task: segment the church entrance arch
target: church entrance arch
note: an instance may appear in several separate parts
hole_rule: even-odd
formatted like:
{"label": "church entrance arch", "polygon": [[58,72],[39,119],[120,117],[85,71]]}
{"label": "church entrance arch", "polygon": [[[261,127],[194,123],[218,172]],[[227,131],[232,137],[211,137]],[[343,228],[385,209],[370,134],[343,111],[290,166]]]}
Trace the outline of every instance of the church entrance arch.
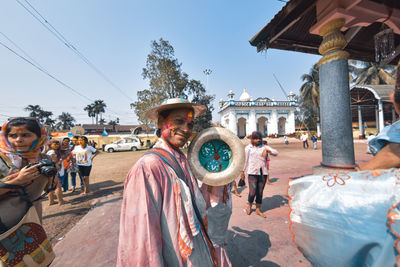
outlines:
{"label": "church entrance arch", "polygon": [[281,136],[285,135],[286,133],[286,118],[282,117],[280,117],[278,121],[278,135]]}
{"label": "church entrance arch", "polygon": [[238,119],[237,125],[237,129],[238,137],[243,138],[241,137],[245,137],[247,133],[246,132],[246,124],[247,120],[244,118],[242,117]]}
{"label": "church entrance arch", "polygon": [[262,132],[260,133],[264,136],[268,136],[268,126],[267,128],[268,123],[268,119],[266,117],[262,116],[263,117],[258,118],[257,123],[257,131]]}

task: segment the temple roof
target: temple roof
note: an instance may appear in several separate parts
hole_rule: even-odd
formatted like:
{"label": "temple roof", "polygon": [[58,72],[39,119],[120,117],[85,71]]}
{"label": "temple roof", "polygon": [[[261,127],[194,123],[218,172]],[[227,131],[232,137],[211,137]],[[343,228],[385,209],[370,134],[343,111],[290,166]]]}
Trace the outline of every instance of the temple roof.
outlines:
{"label": "temple roof", "polygon": [[[323,40],[321,36],[310,33],[310,28],[317,23],[316,4],[318,0],[290,0],[274,17],[270,22],[255,35],[249,41],[251,45],[257,47],[258,52],[272,48],[284,50],[295,51],[314,54],[318,54],[318,48]],[[376,22],[368,26],[362,27],[352,27],[343,32],[348,42],[344,50],[350,53],[350,59],[366,61],[371,62],[375,61],[375,49],[373,36],[381,30],[382,23]],[[368,0],[374,4],[384,4],[397,10],[400,10],[400,0]],[[385,64],[397,64],[400,57],[400,34],[395,34],[396,57]]]}
{"label": "temple roof", "polygon": [[241,101],[251,101],[252,99],[252,98],[248,93],[245,87],[239,99]]}

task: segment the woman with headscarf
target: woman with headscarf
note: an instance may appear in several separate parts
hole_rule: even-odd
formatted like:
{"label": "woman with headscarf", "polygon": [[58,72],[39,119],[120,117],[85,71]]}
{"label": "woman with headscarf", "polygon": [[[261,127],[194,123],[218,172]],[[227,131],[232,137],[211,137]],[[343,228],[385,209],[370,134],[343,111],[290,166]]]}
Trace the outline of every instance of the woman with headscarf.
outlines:
{"label": "woman with headscarf", "polygon": [[[49,180],[40,175],[36,165],[30,167],[26,167],[28,164],[33,163],[45,157],[41,152],[41,149],[47,141],[47,135],[45,129],[40,127],[39,123],[33,118],[14,118],[5,123],[2,127],[0,134],[0,182],[11,184],[23,185],[32,181],[40,178],[43,189],[38,192],[34,192],[40,195]],[[41,205],[38,201],[35,205],[39,214],[41,214]],[[9,193],[9,190],[4,189],[0,189],[0,195]]]}
{"label": "woman with headscarf", "polygon": [[[41,154],[41,149],[47,141],[47,136],[46,132],[34,118],[22,118],[21,117],[11,119],[2,126],[0,134],[0,180],[1,184],[0,195],[0,233],[2,236],[0,242],[0,256],[2,263],[8,266],[27,266],[25,261],[34,261],[39,266],[48,266],[54,258],[50,244],[42,227],[33,223],[24,224],[15,230],[12,228],[19,224],[21,220],[29,214],[36,218],[35,220],[40,223],[42,218],[42,210],[40,198],[45,188],[49,186],[52,182],[52,178],[44,175],[39,170],[40,163],[35,163],[40,160],[48,159],[45,154]],[[24,238],[25,242],[17,242],[19,238]],[[36,243],[40,240],[40,246]],[[33,255],[41,255],[37,258]]]}

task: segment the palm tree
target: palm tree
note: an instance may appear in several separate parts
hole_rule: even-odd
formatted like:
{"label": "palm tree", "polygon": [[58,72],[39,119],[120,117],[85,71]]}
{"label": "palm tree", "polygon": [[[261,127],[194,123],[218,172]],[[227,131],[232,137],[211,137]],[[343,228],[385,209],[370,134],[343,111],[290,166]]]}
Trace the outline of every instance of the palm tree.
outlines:
{"label": "palm tree", "polygon": [[[91,119],[92,117],[92,125],[93,123],[93,119],[96,115],[94,111],[94,107],[93,104],[90,104],[88,105],[84,108],[85,109],[83,110],[88,112],[88,115]],[[97,125],[97,122],[96,123]]]}
{"label": "palm tree", "polygon": [[319,80],[319,69],[317,64],[314,64],[312,68],[310,70],[308,74],[303,74],[301,77],[302,81],[304,82],[300,89],[300,96],[303,100],[305,102],[312,102],[315,107],[318,108],[320,103],[319,98],[320,93]]}
{"label": "palm tree", "polygon": [[116,120],[110,120],[108,123],[108,125],[112,125],[114,133],[115,131],[115,126],[119,124],[119,119],[117,116]]}
{"label": "palm tree", "polygon": [[39,118],[41,113],[43,112],[42,107],[41,109],[40,105],[29,105],[23,109],[26,111],[30,111],[29,116],[35,118]]}
{"label": "palm tree", "polygon": [[46,121],[45,119],[44,124],[49,126],[50,128],[54,128],[55,126],[56,120],[53,120],[53,119],[49,117],[50,118],[46,118]]}
{"label": "palm tree", "polygon": [[300,89],[300,108],[304,111],[301,113],[308,114],[305,116],[311,118],[303,118],[303,124],[305,120],[311,123],[307,123],[312,125],[306,126],[313,128],[316,126],[318,129],[319,119],[320,96],[319,75],[319,68],[317,64],[314,64],[310,70],[308,74],[304,74],[300,77],[304,83],[302,85]]}
{"label": "palm tree", "polygon": [[67,112],[62,112],[62,114],[58,116],[59,123],[57,125],[60,129],[65,130],[67,130],[73,127],[74,125],[75,120],[71,114]]}
{"label": "palm tree", "polygon": [[93,104],[92,104],[94,111],[94,112],[96,115],[96,124],[98,124],[98,115],[100,115],[100,119],[102,119],[102,113],[106,112],[105,111],[105,107],[107,106],[104,102],[103,100],[95,100]]}
{"label": "palm tree", "polygon": [[99,124],[102,125],[104,125],[106,122],[106,120],[102,118],[99,120]]}
{"label": "palm tree", "polygon": [[[54,124],[55,121],[51,119],[51,116],[53,116],[53,113],[50,111],[46,111],[42,110],[41,112],[40,110],[39,117],[39,121],[43,124],[50,125],[52,123]],[[50,124],[47,124],[48,123]]]}
{"label": "palm tree", "polygon": [[395,67],[390,65],[382,66],[377,63],[373,62],[366,62],[353,60],[349,60],[349,71],[354,77],[353,82],[357,85],[368,85],[391,84],[395,84],[394,71]]}
{"label": "palm tree", "polygon": [[55,121],[50,117],[54,114],[50,111],[46,111],[42,109],[40,105],[29,105],[23,109],[26,111],[30,111],[29,116],[32,117],[36,118],[38,119],[40,123],[51,126],[54,126]]}

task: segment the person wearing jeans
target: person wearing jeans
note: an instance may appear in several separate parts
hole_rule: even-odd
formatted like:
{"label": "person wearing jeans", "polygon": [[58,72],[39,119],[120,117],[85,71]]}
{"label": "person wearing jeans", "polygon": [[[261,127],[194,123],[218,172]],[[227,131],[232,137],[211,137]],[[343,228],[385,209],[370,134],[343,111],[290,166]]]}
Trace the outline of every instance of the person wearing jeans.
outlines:
{"label": "person wearing jeans", "polygon": [[278,151],[268,146],[263,144],[262,139],[261,133],[256,131],[251,134],[251,143],[245,149],[246,156],[244,168],[241,174],[241,179],[245,179],[245,172],[247,169],[249,190],[248,200],[248,204],[246,210],[246,214],[250,215],[252,211],[252,205],[255,198],[256,204],[256,209],[255,213],[260,216],[265,218],[266,216],[260,210],[262,202],[263,192],[265,185],[268,173],[266,166],[266,159],[268,152],[275,156],[278,155]]}

